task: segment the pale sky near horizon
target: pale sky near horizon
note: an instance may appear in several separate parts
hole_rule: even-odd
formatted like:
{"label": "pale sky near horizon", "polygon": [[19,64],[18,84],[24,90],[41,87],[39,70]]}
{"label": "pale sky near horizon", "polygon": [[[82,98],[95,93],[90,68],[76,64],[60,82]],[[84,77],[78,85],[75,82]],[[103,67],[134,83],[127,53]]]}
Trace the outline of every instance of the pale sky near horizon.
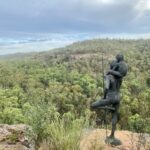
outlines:
{"label": "pale sky near horizon", "polygon": [[0,55],[10,54],[20,52],[18,53],[27,52],[35,52],[49,50],[55,48],[63,47],[67,45],[80,40],[84,40],[96,38],[110,38],[135,39],[139,38],[150,39],[150,0],[0,0]]}
{"label": "pale sky near horizon", "polygon": [[0,31],[1,35],[11,32],[32,33],[78,33],[82,32],[89,33],[112,33],[116,34],[125,33],[150,33],[150,0],[0,0]]}

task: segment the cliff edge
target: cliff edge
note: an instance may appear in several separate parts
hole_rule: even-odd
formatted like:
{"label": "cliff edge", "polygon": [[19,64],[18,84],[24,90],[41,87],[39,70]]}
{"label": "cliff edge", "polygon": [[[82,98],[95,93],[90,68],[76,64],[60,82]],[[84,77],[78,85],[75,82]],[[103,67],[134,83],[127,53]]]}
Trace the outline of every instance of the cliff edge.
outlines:
{"label": "cliff edge", "polygon": [[[149,134],[135,133],[128,131],[116,131],[115,136],[117,138],[121,140],[122,141],[122,145],[117,146],[113,146],[111,145],[105,144],[106,132],[106,130],[102,129],[92,129],[94,130],[89,130],[85,131],[85,133],[80,143],[80,150],[150,150],[150,136]],[[108,129],[108,134],[109,136],[110,132]]]}

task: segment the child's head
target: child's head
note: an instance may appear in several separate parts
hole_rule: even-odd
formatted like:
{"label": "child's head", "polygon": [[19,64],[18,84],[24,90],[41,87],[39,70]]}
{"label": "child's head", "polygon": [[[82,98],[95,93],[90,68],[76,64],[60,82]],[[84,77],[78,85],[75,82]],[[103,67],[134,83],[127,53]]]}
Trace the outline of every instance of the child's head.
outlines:
{"label": "child's head", "polygon": [[110,69],[113,69],[117,62],[114,60],[110,63]]}

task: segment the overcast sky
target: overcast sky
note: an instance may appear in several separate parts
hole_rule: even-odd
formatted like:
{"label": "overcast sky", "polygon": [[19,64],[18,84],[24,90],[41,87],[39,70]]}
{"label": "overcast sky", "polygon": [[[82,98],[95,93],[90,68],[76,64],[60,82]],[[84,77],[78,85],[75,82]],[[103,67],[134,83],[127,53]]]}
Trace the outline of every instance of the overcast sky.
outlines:
{"label": "overcast sky", "polygon": [[74,33],[78,32],[89,33],[150,33],[150,0],[0,0],[0,33],[11,32],[15,32],[32,33],[30,32],[39,33]]}

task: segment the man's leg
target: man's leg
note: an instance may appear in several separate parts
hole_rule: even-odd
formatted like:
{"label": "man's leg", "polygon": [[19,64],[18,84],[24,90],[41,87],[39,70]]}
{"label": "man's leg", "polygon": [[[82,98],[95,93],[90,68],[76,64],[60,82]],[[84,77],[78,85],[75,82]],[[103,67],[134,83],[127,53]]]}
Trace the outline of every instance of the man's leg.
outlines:
{"label": "man's leg", "polygon": [[115,105],[117,106],[113,106],[117,109],[112,113],[112,126],[111,135],[110,136],[106,138],[105,143],[117,146],[117,145],[121,145],[122,143],[119,139],[115,138],[114,133],[115,135],[116,125],[117,123],[119,118],[118,117],[118,110],[119,104]]}
{"label": "man's leg", "polygon": [[98,107],[107,106],[107,105],[111,105],[111,101],[107,99],[104,99],[97,101],[91,104],[91,110],[96,109],[98,109]]}
{"label": "man's leg", "polygon": [[118,121],[118,112],[119,104],[115,105],[112,106],[116,109],[114,110],[116,111],[112,112],[112,128],[110,137],[113,138],[114,138],[114,134],[116,129],[116,125]]}

